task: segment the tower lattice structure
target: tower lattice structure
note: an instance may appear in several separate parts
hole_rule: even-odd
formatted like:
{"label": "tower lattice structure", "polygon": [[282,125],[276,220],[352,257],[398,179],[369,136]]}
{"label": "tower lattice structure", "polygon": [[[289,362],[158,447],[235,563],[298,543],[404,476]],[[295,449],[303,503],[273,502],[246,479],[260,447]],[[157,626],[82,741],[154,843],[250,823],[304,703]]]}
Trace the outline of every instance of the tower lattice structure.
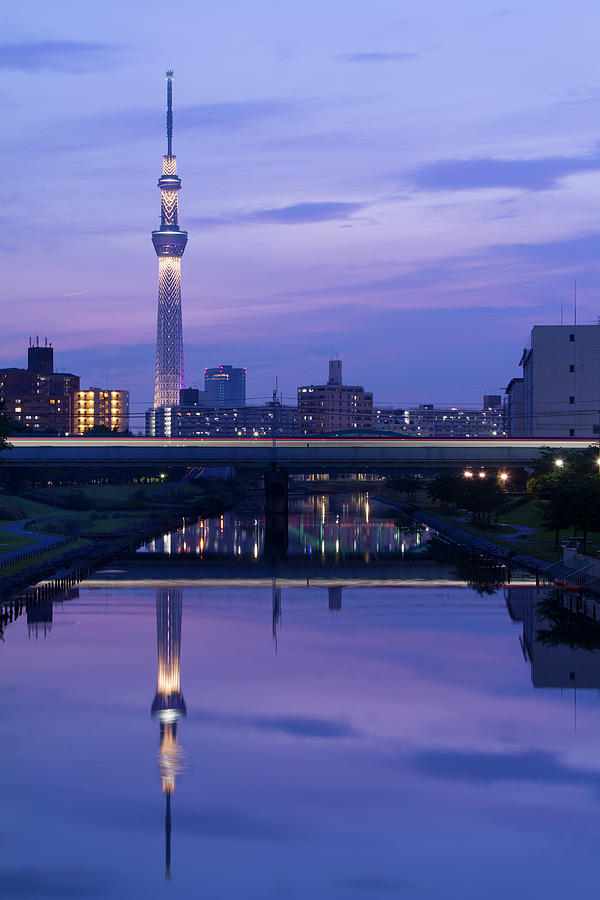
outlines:
{"label": "tower lattice structure", "polygon": [[155,384],[154,403],[155,408],[179,404],[179,390],[185,387],[184,374],[181,300],[181,283],[180,264],[187,242],[187,232],[178,227],[178,192],[181,187],[181,181],[177,174],[176,158],[172,151],[173,120],[172,103],[172,88],[173,70],[166,73],[167,79],[167,153],[163,158],[163,173],[157,182],[161,192],[161,224],[159,229],[152,232],[152,239],[159,263],[159,277]]}

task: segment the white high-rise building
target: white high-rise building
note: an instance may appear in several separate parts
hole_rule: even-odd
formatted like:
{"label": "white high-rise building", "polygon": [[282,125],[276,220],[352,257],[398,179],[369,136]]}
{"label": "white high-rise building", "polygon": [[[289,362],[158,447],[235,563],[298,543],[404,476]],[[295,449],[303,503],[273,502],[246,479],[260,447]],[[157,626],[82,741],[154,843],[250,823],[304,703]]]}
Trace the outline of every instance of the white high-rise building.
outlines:
{"label": "white high-rise building", "polygon": [[539,325],[532,328],[530,347],[524,349],[520,363],[524,372],[521,378],[512,379],[507,388],[507,423],[511,437],[536,438],[569,438],[597,440],[600,434],[600,325]]}

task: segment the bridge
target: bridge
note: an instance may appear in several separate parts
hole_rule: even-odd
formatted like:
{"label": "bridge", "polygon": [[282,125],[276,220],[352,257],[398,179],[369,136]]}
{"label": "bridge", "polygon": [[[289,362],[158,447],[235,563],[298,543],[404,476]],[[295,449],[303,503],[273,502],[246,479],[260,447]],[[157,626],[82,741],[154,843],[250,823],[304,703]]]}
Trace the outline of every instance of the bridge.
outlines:
{"label": "bridge", "polygon": [[132,467],[136,466],[169,467],[228,467],[262,473],[274,464],[288,472],[305,474],[374,472],[383,474],[401,469],[417,471],[467,467],[499,468],[530,466],[540,455],[543,447],[549,447],[557,452],[567,449],[585,449],[591,444],[590,440],[474,439],[381,438],[334,439],[310,437],[277,439],[275,448],[271,439],[185,439],[130,437],[11,437],[12,449],[0,453],[3,465],[9,467]]}

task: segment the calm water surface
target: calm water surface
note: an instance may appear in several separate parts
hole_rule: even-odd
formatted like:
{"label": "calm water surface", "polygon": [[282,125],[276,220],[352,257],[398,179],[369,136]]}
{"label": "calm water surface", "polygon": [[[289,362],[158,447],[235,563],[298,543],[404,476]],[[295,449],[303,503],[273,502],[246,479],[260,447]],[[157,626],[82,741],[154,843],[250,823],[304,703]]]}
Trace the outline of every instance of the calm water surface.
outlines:
{"label": "calm water surface", "polygon": [[261,559],[264,537],[261,514],[248,509],[193,526],[146,546],[136,560],[118,561],[56,605],[31,612],[6,628],[0,648],[2,694],[0,792],[4,809],[0,829],[0,898],[338,898],[419,897],[504,898],[515,893],[556,898],[588,889],[595,883],[600,831],[600,660],[596,652],[570,649],[548,625],[534,588],[517,577],[509,587],[477,586],[438,549],[431,532],[401,529],[378,504],[361,497],[296,500],[290,523],[288,559],[274,568]]}

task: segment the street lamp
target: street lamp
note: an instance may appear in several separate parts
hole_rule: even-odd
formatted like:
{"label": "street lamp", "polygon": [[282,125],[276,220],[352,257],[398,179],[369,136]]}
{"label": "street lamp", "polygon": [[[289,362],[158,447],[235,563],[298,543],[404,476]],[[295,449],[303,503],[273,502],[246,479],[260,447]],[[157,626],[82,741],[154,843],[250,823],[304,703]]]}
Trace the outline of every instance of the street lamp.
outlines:
{"label": "street lamp", "polygon": [[479,478],[484,478],[486,477],[486,473],[483,471],[478,472]]}
{"label": "street lamp", "polygon": [[503,484],[505,484],[509,476],[506,472],[502,472],[499,477]]}
{"label": "street lamp", "polygon": [[558,468],[562,468],[564,465],[564,460],[560,458],[555,460],[555,464]]}

